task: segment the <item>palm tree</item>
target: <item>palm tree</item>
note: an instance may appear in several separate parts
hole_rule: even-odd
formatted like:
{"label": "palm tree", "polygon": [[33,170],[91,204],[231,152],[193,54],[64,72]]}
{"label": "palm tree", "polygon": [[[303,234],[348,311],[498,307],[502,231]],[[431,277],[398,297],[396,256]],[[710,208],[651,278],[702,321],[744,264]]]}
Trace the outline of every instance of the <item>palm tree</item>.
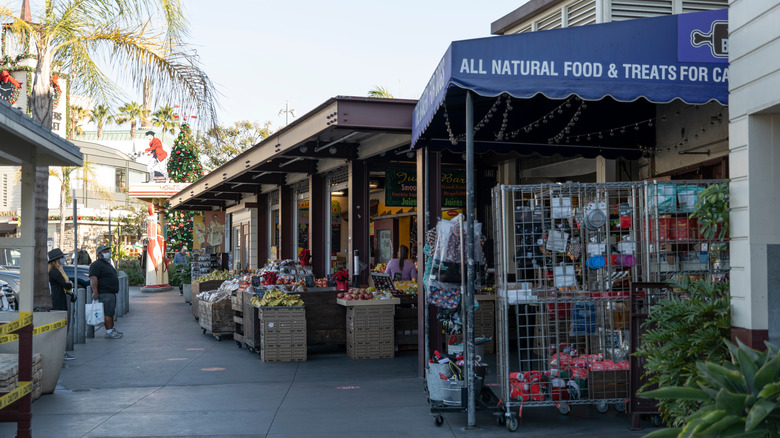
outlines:
{"label": "palm tree", "polygon": [[116,117],[116,122],[120,124],[130,121],[130,135],[131,139],[135,139],[136,128],[138,121],[144,119],[148,111],[141,105],[136,102],[131,102],[119,107],[119,114]]}
{"label": "palm tree", "polygon": [[392,98],[394,97],[387,88],[381,86],[375,85],[373,89],[371,89],[368,93],[368,97],[383,98]]}
{"label": "palm tree", "polygon": [[74,105],[70,105],[69,110],[69,120],[70,124],[68,134],[68,138],[73,139],[75,134],[83,135],[83,129],[81,123],[90,116],[89,110],[85,109],[80,106]]}
{"label": "palm tree", "polygon": [[[24,48],[36,54],[32,61],[35,70],[31,72],[32,91],[27,102],[32,118],[46,126],[52,126],[54,94],[51,83],[54,66],[78,79],[72,83],[75,92],[105,102],[111,102],[123,93],[98,65],[120,65],[124,76],[140,86],[143,78],[149,77],[154,79],[152,92],[156,97],[179,101],[199,110],[201,121],[216,123],[216,99],[214,87],[207,75],[200,69],[197,56],[193,55],[184,41],[187,30],[181,0],[44,0],[43,14],[35,23],[25,21],[7,7],[0,7],[0,18],[5,24],[12,23],[6,38],[15,37],[20,44],[29,36],[32,47]],[[34,279],[34,309],[47,310],[52,308],[46,272],[46,232],[37,232],[35,238]],[[47,218],[48,169],[43,166],[36,169],[35,188],[35,202],[36,230],[45,230]],[[98,63],[105,58],[109,63]]]}
{"label": "palm tree", "polygon": [[113,122],[115,116],[110,113],[110,109],[107,105],[98,104],[92,109],[90,117],[90,122],[97,123],[97,139],[100,140],[103,132],[104,124]]}
{"label": "palm tree", "polygon": [[162,128],[161,138],[160,140],[164,142],[164,134],[169,130],[173,135],[175,132],[176,121],[175,110],[169,105],[161,107],[153,113],[153,124]]}

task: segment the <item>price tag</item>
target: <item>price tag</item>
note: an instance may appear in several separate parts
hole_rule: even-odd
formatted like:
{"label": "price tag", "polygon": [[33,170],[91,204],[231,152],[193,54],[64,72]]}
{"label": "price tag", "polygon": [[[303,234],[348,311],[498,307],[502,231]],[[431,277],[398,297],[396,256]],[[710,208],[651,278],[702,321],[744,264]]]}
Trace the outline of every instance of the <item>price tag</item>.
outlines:
{"label": "price tag", "polygon": [[312,275],[308,275],[304,277],[306,287],[315,287],[314,278]]}

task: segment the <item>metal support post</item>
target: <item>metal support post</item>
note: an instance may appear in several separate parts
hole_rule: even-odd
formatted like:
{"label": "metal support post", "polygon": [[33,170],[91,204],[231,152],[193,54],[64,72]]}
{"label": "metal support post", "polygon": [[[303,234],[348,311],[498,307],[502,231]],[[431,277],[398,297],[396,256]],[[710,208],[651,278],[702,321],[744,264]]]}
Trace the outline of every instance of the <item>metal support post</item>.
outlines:
{"label": "metal support post", "polygon": [[474,112],[472,95],[469,90],[466,95],[466,177],[467,181],[466,194],[466,258],[467,270],[464,303],[466,311],[465,326],[465,370],[467,378],[468,410],[468,416],[467,427],[471,428],[476,426],[475,411],[475,401],[474,338],[474,293],[475,273],[474,250],[474,223],[475,201],[474,194],[475,190],[474,157]]}
{"label": "metal support post", "polygon": [[86,290],[83,288],[77,288],[77,299],[75,309],[74,327],[74,331],[76,334],[76,343],[81,344],[86,343],[85,336],[85,332],[86,322],[85,317],[86,295]]}

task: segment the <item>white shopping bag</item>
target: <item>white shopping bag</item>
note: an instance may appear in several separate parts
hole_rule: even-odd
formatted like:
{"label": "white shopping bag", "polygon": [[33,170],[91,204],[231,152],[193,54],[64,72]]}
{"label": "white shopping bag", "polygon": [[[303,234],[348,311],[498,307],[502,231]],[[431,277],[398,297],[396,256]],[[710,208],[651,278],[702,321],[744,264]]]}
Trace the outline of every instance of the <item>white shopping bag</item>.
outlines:
{"label": "white shopping bag", "polygon": [[91,302],[93,303],[88,303],[85,305],[86,321],[87,325],[96,326],[104,323],[104,316],[103,303],[96,301]]}

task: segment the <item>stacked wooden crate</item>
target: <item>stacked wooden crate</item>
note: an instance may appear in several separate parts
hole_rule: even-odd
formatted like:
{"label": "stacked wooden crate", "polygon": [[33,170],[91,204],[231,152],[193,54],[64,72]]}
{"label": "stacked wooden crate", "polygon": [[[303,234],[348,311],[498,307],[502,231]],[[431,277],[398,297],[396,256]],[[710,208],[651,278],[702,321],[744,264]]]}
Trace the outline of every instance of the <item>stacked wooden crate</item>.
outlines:
{"label": "stacked wooden crate", "polygon": [[254,293],[246,290],[242,292],[243,300],[243,317],[244,343],[249,350],[255,352],[259,352],[261,347],[261,339],[259,315],[259,309],[252,304],[251,300],[254,296]]}
{"label": "stacked wooden crate", "polygon": [[245,341],[244,336],[244,326],[243,291],[234,291],[231,297],[231,307],[233,311],[233,317],[235,328],[233,335],[233,338],[240,347],[244,345]]}
{"label": "stacked wooden crate", "polygon": [[304,307],[261,307],[259,311],[259,319],[261,330],[261,361],[266,362],[303,361],[307,360],[306,323],[306,313]]}
{"label": "stacked wooden crate", "polygon": [[[18,354],[0,354],[0,392],[4,393],[14,391],[18,386],[18,362],[19,358]],[[31,392],[31,400],[36,400],[42,395],[42,388],[41,384],[43,371],[42,372],[41,354],[37,353],[33,355],[32,365],[33,369],[32,372],[33,376]]]}

